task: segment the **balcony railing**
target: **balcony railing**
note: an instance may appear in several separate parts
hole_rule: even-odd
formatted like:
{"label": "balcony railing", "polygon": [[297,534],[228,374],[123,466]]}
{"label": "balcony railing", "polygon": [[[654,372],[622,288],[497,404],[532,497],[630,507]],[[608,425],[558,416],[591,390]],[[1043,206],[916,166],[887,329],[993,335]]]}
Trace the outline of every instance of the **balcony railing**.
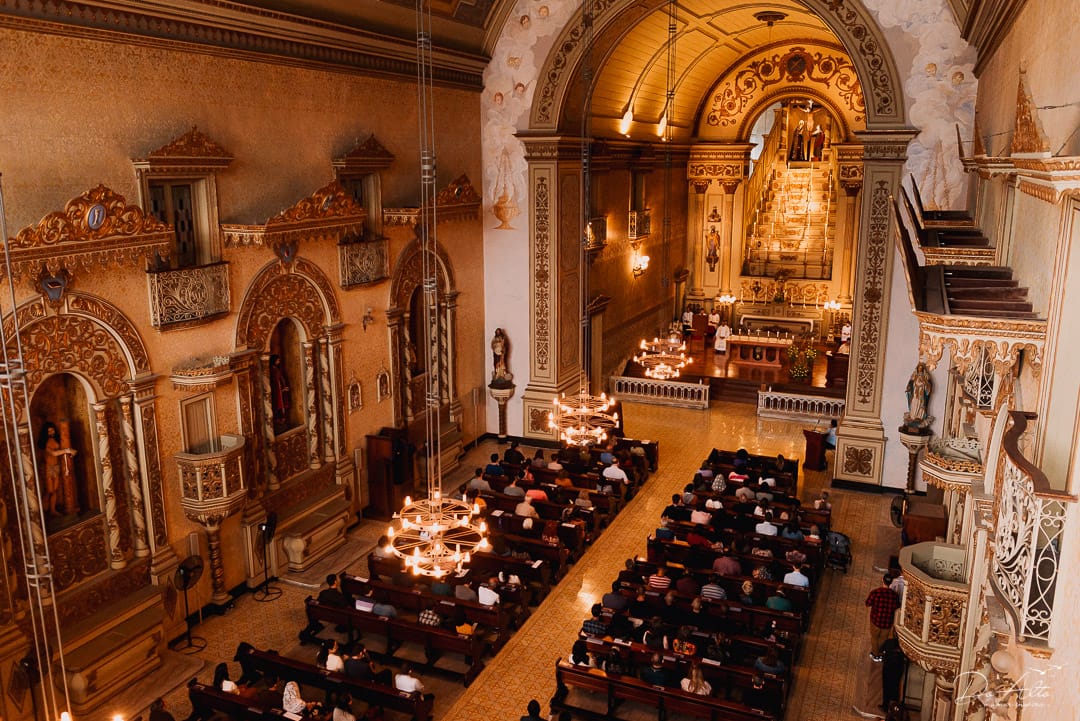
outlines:
{"label": "balcony railing", "polygon": [[241,508],[246,500],[246,483],[243,472],[245,437],[236,435],[221,435],[206,453],[177,453],[174,457],[177,463],[182,495],[181,504],[188,518],[201,523],[218,522]]}
{"label": "balcony railing", "polygon": [[899,561],[906,583],[900,612],[895,625],[898,638],[906,654],[924,668],[933,672],[955,672],[959,664],[963,631],[966,616],[969,593],[966,564],[966,551],[963,546],[926,542],[903,547],[900,552]]}
{"label": "balcony railing", "polygon": [[972,485],[983,477],[982,443],[978,438],[935,438],[930,441],[920,465],[925,481],[941,489],[965,492],[970,491]]}
{"label": "balcony railing", "polygon": [[631,240],[641,239],[649,236],[651,232],[651,220],[650,210],[629,211],[627,238]]}
{"label": "balcony railing", "polygon": [[845,398],[829,398],[791,392],[758,390],[758,417],[788,419],[803,421],[818,421],[825,418],[839,419],[843,414],[845,403]]}
{"label": "balcony railing", "polygon": [[1002,437],[1002,459],[996,484],[998,505],[991,577],[1004,602],[1016,619],[1017,637],[1022,642],[1048,642],[1053,619],[1054,599],[1066,518],[1070,503],[1076,502],[1076,497],[1052,489],[1045,475],[1021,455],[1019,441],[1027,426],[1027,419],[1024,413],[1010,412],[1011,424]]}
{"label": "balcony railing", "polygon": [[230,299],[228,265],[225,261],[207,265],[169,270],[149,271],[147,275],[150,305],[151,324],[159,329],[180,324],[190,324],[228,313],[230,309]]}
{"label": "balcony railing", "polygon": [[389,256],[388,241],[382,237],[381,239],[339,244],[339,262],[340,284],[342,288],[348,288],[375,283],[389,278]]}

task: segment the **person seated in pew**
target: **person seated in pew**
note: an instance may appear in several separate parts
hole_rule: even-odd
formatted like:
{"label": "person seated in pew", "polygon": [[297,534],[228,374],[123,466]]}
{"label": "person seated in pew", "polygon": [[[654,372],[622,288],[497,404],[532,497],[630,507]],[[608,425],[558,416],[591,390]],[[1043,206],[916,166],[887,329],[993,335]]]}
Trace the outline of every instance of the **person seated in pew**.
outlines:
{"label": "person seated in pew", "polygon": [[534,468],[544,469],[548,467],[548,464],[544,457],[543,449],[537,448],[534,455],[530,461],[530,465]]}
{"label": "person seated in pew", "polygon": [[564,470],[563,464],[559,462],[559,452],[552,452],[548,463],[546,467],[550,470],[555,471],[560,471]]}
{"label": "person seated in pew", "polygon": [[574,665],[589,668],[593,668],[597,667],[596,661],[592,654],[588,651],[588,645],[585,639],[579,639],[574,642],[569,659],[570,663]]}
{"label": "person seated in pew", "polygon": [[459,583],[454,590],[454,597],[460,600],[476,602],[478,601],[478,596],[477,591],[472,588],[468,583]]}
{"label": "person seated in pew", "polygon": [[720,663],[725,663],[729,662],[731,657],[730,650],[731,642],[722,632],[718,631],[712,635],[703,652],[704,657]]}
{"label": "person seated in pew", "polygon": [[492,576],[485,582],[480,584],[477,590],[478,601],[481,605],[490,606],[495,606],[499,604],[501,600],[500,596],[497,590],[499,583],[497,576]]}
{"label": "person seated in pew", "polygon": [[522,465],[525,461],[525,457],[519,449],[519,442],[515,440],[511,441],[508,449],[504,452],[503,461],[512,465]]}
{"label": "person seated in pew", "polygon": [[672,641],[672,650],[677,653],[692,656],[697,653],[697,645],[691,638],[690,625],[682,625],[677,632],[675,637]]}
{"label": "person seated in pew", "polygon": [[651,658],[650,665],[642,669],[640,676],[641,680],[653,686],[665,687],[669,687],[673,686],[670,672],[665,667],[660,653],[654,653]]}
{"label": "person seated in pew", "polygon": [[723,474],[717,473],[712,476],[710,488],[714,493],[719,494],[723,494],[727,487],[727,482]]}
{"label": "person seated in pew", "polygon": [[615,441],[612,437],[608,441],[599,456],[599,462],[605,466],[611,465],[615,459]]}
{"label": "person seated in pew", "polygon": [[751,575],[756,580],[768,581],[773,580],[773,576],[767,564],[760,564],[754,568]]}
{"label": "person seated in pew", "polygon": [[801,542],[806,538],[800,527],[796,519],[790,519],[780,534],[781,538],[798,542]]}
{"label": "person seated in pew", "polygon": [[751,484],[746,483],[737,488],[734,494],[739,501],[746,502],[752,502],[756,500],[756,492]]}
{"label": "person seated in pew", "polygon": [[400,672],[394,675],[394,686],[397,690],[409,693],[422,693],[425,698],[434,698],[433,694],[424,693],[425,689],[424,685],[420,679],[414,675],[411,664],[405,663],[401,668]]}
{"label": "person seated in pew", "polygon": [[529,465],[521,468],[517,472],[517,476],[520,483],[527,484],[534,482],[535,478]]}
{"label": "person seated in pew", "polygon": [[343,672],[346,676],[365,682],[373,682],[388,686],[392,684],[392,673],[390,669],[381,668],[374,663],[365,647],[358,643],[351,654],[345,655]]}
{"label": "person seated in pew", "polygon": [[692,597],[697,595],[700,591],[700,585],[692,573],[683,573],[674,581],[674,588],[678,595],[686,597]]}
{"label": "person seated in pew", "polygon": [[555,485],[561,488],[573,488],[575,484],[569,473],[563,469],[560,469],[556,474],[555,481]]}
{"label": "person seated in pew", "polygon": [[294,681],[289,681],[285,685],[282,695],[281,707],[285,712],[300,715],[309,715],[314,713],[318,704],[314,701],[308,702],[303,699],[300,693],[299,685]]}
{"label": "person seated in pew", "polygon": [[619,676],[628,673],[633,673],[632,665],[625,659],[622,650],[613,645],[601,665],[606,674],[613,676]]}
{"label": "person seated in pew", "polygon": [[754,668],[760,672],[776,675],[781,675],[785,672],[786,668],[785,664],[778,658],[775,649],[768,649],[765,654],[757,658],[754,663]]}
{"label": "person seated in pew", "polygon": [[608,636],[614,639],[618,639],[628,641],[632,640],[636,632],[633,623],[627,615],[623,613],[616,613],[611,616],[611,620],[608,626]]}
{"label": "person seated in pew", "polygon": [[620,592],[621,584],[618,580],[612,583],[610,592],[606,593],[602,596],[601,603],[603,607],[617,613],[627,610],[630,604],[629,599]]}
{"label": "person seated in pew", "polygon": [[687,544],[692,547],[698,547],[711,549],[713,544],[712,535],[707,525],[700,523],[688,532],[686,539]]}
{"label": "person seated in pew", "polygon": [[774,593],[767,598],[764,605],[771,610],[787,612],[793,610],[793,606],[791,602],[786,596],[782,588],[777,588]]}
{"label": "person seated in pew", "polygon": [[615,484],[621,485],[625,489],[630,485],[630,481],[628,475],[621,467],[619,458],[617,456],[613,458],[612,463],[603,470],[602,477]]}
{"label": "person seated in pew", "polygon": [[525,498],[525,491],[522,487],[518,485],[518,480],[515,476],[508,485],[503,489],[502,493],[507,496],[517,498]]}
{"label": "person seated in pew", "polygon": [[499,462],[499,457],[497,453],[492,453],[489,458],[489,462],[484,469],[484,474],[486,475],[495,477],[507,475],[505,470]]}
{"label": "person seated in pew", "polygon": [[586,489],[579,490],[579,492],[573,503],[574,507],[583,510],[593,510],[594,506],[592,502],[590,492]]}
{"label": "person seated in pew", "polygon": [[665,591],[670,587],[672,580],[667,576],[666,567],[660,564],[651,575],[646,580],[647,587],[652,590]]}
{"label": "person seated in pew", "polygon": [[591,617],[583,622],[580,632],[582,634],[598,638],[602,638],[607,635],[608,629],[607,625],[603,620],[603,608],[601,604],[595,603],[591,608]]}
{"label": "person seated in pew", "polygon": [[806,537],[805,542],[813,544],[820,544],[822,540],[820,534],[820,529],[816,524],[812,524]]}
{"label": "person seated in pew", "polygon": [[372,552],[372,556],[376,559],[381,560],[394,559],[395,555],[390,548],[390,541],[386,535],[379,536],[379,538]]}
{"label": "person seated in pew", "polygon": [[482,491],[491,492],[492,488],[488,480],[484,476],[484,470],[478,466],[475,470],[474,475],[465,486],[469,490]]}
{"label": "person seated in pew", "polygon": [[213,681],[213,687],[224,692],[236,694],[242,697],[254,700],[256,693],[255,689],[245,684],[239,684],[233,681],[229,677],[228,665],[223,661],[216,666]]}
{"label": "person seated in pew", "polygon": [[624,570],[620,571],[617,579],[619,584],[624,585],[637,585],[643,583],[643,579],[641,575],[636,569],[636,563],[633,558],[629,558],[624,561]]}
{"label": "person seated in pew", "polygon": [[764,518],[770,511],[769,499],[757,499],[756,505],[753,511],[753,516],[760,518]]}
{"label": "person seated in pew", "polygon": [[428,604],[418,613],[418,623],[422,625],[437,627],[441,626],[443,622],[443,618],[437,611],[434,604]]}
{"label": "person seated in pew", "polygon": [[316,659],[316,666],[332,672],[343,671],[344,667],[344,662],[340,652],[339,646],[336,640],[331,639],[324,642]]}
{"label": "person seated in pew", "polygon": [[356,721],[356,717],[352,711],[352,704],[353,700],[351,694],[347,691],[340,694],[334,706],[332,716],[330,721]]}
{"label": "person seated in pew", "polygon": [[695,491],[694,483],[689,483],[684,487],[681,500],[683,505],[689,507],[696,501]]}
{"label": "person seated in pew", "polygon": [[762,521],[755,525],[755,532],[761,535],[772,536],[778,536],[778,528],[772,523],[773,517],[772,510],[766,512],[766,514]]}
{"label": "person seated in pew", "polygon": [[829,492],[823,490],[820,494],[819,498],[814,500],[813,505],[816,510],[831,510],[832,505],[829,499]]}
{"label": "person seated in pew", "polygon": [[680,683],[680,688],[684,691],[698,695],[707,696],[711,696],[712,692],[711,684],[705,680],[699,663],[695,661],[690,666],[688,676],[682,679]]}
{"label": "person seated in pew", "polygon": [[754,598],[754,584],[749,580],[745,580],[741,586],[741,592],[739,596],[739,602],[745,606],[753,606],[756,602]]}
{"label": "person seated in pew", "polygon": [[641,642],[650,648],[658,650],[668,650],[670,643],[668,633],[661,616],[657,615],[653,615],[648,624],[641,638]]}
{"label": "person seated in pew", "polygon": [[714,559],[712,566],[713,570],[718,574],[722,576],[736,576],[741,575],[742,571],[741,562],[728,552]]}
{"label": "person seated in pew", "polygon": [[546,502],[550,500],[547,493],[543,488],[531,488],[526,491],[526,497],[532,501],[542,501]]}
{"label": "person seated in pew", "polygon": [[265,709],[280,709],[283,696],[283,686],[281,681],[277,675],[269,672],[262,680],[262,687],[256,689],[254,700],[255,704]]}
{"label": "person seated in pew", "polygon": [[705,585],[703,585],[700,591],[701,596],[706,599],[711,601],[726,600],[727,596],[725,589],[720,584],[720,578],[714,574]]}
{"label": "person seated in pew", "polygon": [[[693,508],[691,512],[690,522],[699,525],[707,525],[712,524],[713,516],[710,510]],[[708,499],[706,502],[706,508],[708,508],[708,502],[714,499]]]}
{"label": "person seated in pew", "polygon": [[741,702],[750,707],[767,713],[778,706],[777,701],[774,696],[767,691],[765,687],[765,680],[763,676],[757,674],[752,677],[750,688],[744,689],[741,695]]}
{"label": "person seated in pew", "polygon": [[654,531],[653,535],[656,540],[667,541],[674,540],[676,537],[674,530],[668,527],[668,519],[661,519],[661,525],[656,529]]}
{"label": "person seated in pew", "polygon": [[783,577],[783,583],[794,586],[809,588],[810,582],[805,570],[802,566],[797,566],[793,565],[792,570]]}
{"label": "person seated in pew", "polygon": [[431,582],[430,589],[432,594],[438,596],[452,596],[454,592],[453,587],[442,578],[436,578]]}
{"label": "person seated in pew", "polygon": [[532,499],[526,495],[516,506],[514,512],[515,516],[535,519],[539,520],[539,515],[536,510],[532,505]]}
{"label": "person seated in pew", "polygon": [[671,503],[664,510],[662,514],[662,518],[667,518],[672,521],[689,522],[691,514],[691,509],[684,504],[682,498],[682,494],[673,494]]}

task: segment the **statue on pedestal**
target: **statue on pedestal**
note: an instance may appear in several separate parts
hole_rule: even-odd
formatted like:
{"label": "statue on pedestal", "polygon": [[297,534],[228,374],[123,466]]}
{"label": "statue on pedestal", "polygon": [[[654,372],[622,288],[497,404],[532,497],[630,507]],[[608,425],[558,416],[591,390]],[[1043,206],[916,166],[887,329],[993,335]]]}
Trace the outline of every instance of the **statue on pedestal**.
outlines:
{"label": "statue on pedestal", "polygon": [[491,348],[493,356],[493,371],[491,385],[512,385],[513,376],[508,370],[509,341],[504,331],[500,328],[496,328],[494,335],[491,342]]}
{"label": "statue on pedestal", "polygon": [[935,418],[928,414],[929,401],[932,388],[932,382],[929,370],[925,362],[919,362],[912,374],[906,387],[906,395],[908,403],[908,410],[904,416],[904,423],[902,427],[906,432],[918,434],[929,433],[929,427]]}

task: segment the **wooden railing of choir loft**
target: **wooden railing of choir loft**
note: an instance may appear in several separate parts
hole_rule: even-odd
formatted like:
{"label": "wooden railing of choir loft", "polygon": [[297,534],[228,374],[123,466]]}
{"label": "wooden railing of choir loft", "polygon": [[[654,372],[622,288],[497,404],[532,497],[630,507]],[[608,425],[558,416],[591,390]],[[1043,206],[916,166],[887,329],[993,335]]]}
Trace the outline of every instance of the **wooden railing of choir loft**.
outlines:
{"label": "wooden railing of choir loft", "polygon": [[779,113],[770,131],[765,137],[761,154],[755,163],[746,187],[746,192],[744,206],[744,219],[743,226],[746,238],[751,237],[756,230],[755,226],[763,203],[766,190],[771,183],[775,173],[773,166],[780,148],[780,142],[784,132],[784,124]]}
{"label": "wooden railing of choir loft", "polygon": [[620,400],[628,400],[645,403],[664,405],[672,405],[685,408],[708,409],[710,387],[708,383],[650,379],[619,376],[613,376],[608,379],[613,395]]}
{"label": "wooden railing of choir loft", "polygon": [[[1011,421],[1002,438],[1002,458],[995,483],[998,511],[996,520],[992,579],[1002,599],[1016,620],[1017,637],[1020,642],[1043,645],[1048,642],[1054,616],[1054,596],[1060,563],[1066,518],[1070,504],[1077,503],[1077,497],[1052,488],[1045,474],[1024,457],[1020,449],[1020,440],[1027,428],[1027,421],[1035,415],[1012,411],[1008,413]],[[1071,614],[1064,621],[1073,622]]]}

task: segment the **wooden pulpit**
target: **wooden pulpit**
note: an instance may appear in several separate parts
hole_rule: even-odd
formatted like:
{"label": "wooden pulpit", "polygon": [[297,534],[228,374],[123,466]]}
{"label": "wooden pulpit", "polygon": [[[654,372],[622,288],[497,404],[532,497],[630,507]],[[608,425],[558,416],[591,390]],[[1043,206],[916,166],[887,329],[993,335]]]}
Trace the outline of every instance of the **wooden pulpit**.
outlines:
{"label": "wooden pulpit", "polygon": [[804,429],[803,432],[805,439],[805,453],[803,467],[810,470],[825,470],[827,466],[825,454],[826,449],[825,440],[827,436],[827,432],[819,432],[815,430]]}

